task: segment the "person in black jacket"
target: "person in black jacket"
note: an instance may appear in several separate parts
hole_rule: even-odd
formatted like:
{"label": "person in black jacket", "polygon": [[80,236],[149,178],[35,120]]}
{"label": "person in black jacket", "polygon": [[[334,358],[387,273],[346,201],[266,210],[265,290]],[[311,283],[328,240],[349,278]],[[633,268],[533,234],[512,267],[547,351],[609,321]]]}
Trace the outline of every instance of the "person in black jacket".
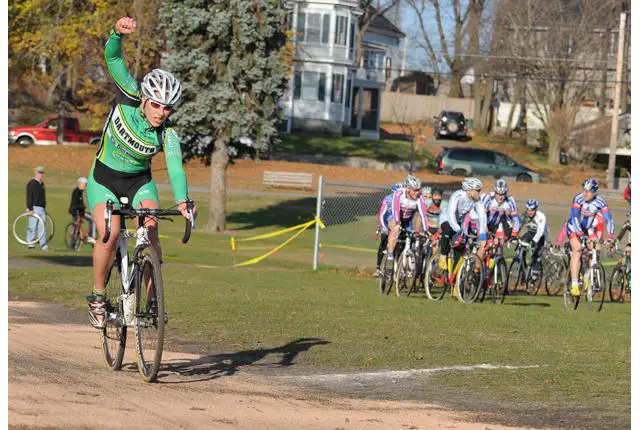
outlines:
{"label": "person in black jacket", "polygon": [[75,223],[78,218],[82,218],[88,222],[89,230],[89,235],[87,239],[88,243],[95,243],[96,232],[95,228],[95,224],[92,217],[85,211],[86,207],[83,198],[83,193],[87,186],[88,180],[84,176],[77,179],[77,187],[72,191],[71,200],[69,208],[69,212],[72,216]]}
{"label": "person in black jacket", "polygon": [[[27,183],[26,190],[26,200],[27,212],[31,214],[37,214],[42,222],[38,222],[38,219],[34,217],[29,217],[27,236],[27,241],[32,242],[36,236],[36,229],[39,235],[44,230],[40,237],[39,243],[42,250],[48,250],[46,227],[46,194],[43,179],[45,172],[44,167],[40,166],[35,169],[35,176]],[[29,249],[34,249],[36,245],[29,245]]]}

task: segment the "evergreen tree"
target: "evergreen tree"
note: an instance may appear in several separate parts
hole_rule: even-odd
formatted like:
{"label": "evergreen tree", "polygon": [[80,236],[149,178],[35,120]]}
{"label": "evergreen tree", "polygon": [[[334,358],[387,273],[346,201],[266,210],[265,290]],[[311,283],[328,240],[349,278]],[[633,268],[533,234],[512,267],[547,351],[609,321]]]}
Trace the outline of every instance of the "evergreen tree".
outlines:
{"label": "evergreen tree", "polygon": [[276,138],[275,126],[281,111],[278,104],[285,94],[289,71],[285,58],[287,54],[286,13],[283,0],[168,0],[160,11],[161,20],[166,28],[168,49],[167,68],[183,83],[183,100],[172,117],[179,130],[186,159],[196,157],[211,165],[208,232],[223,231],[226,226],[226,172],[229,162],[229,143],[244,136],[254,139],[258,146],[266,144]]}

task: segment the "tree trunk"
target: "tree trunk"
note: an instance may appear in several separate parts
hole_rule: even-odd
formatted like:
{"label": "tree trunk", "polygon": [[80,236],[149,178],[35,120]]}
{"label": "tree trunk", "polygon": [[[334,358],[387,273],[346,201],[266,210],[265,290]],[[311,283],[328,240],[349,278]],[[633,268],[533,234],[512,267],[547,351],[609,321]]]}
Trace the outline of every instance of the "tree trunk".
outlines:
{"label": "tree trunk", "polygon": [[552,165],[560,165],[559,161],[560,145],[562,138],[559,136],[549,133],[548,137],[549,141],[548,156],[548,163]]}
{"label": "tree trunk", "polygon": [[[505,135],[511,137],[513,129],[512,125],[515,112],[515,108],[517,103],[520,99],[521,87],[520,80],[518,80],[516,84],[515,92],[514,96],[511,100],[511,104],[507,122],[505,129]],[[521,108],[522,110],[522,105]]]}
{"label": "tree trunk", "polygon": [[217,138],[215,145],[216,149],[211,156],[211,177],[209,199],[209,216],[208,223],[205,230],[211,233],[224,231],[226,227],[226,172],[229,162],[229,158],[227,146],[227,139],[223,138]]}
{"label": "tree trunk", "polygon": [[[463,73],[461,65],[459,61],[455,61],[451,69],[450,87],[448,96],[452,98],[463,98],[463,93],[462,86],[460,82]],[[476,80],[479,77],[475,76]]]}

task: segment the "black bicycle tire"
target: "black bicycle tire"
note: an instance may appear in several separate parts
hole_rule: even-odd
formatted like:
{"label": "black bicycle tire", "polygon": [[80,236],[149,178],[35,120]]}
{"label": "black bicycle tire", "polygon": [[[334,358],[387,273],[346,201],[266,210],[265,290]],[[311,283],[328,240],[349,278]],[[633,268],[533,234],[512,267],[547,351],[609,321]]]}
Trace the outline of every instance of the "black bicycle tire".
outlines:
{"label": "black bicycle tire", "polygon": [[388,280],[386,274],[386,268],[387,260],[386,255],[383,255],[383,258],[381,262],[380,271],[378,281],[379,285],[379,289],[380,295],[385,295],[386,289],[386,284]]}
{"label": "black bicycle tire", "polygon": [[[625,286],[626,268],[623,263],[618,263],[614,269],[608,286],[610,302],[615,303],[619,303],[624,302],[624,292],[626,285]],[[613,283],[618,279],[622,280],[621,281],[620,295],[616,296],[613,293]]]}
{"label": "black bicycle tire", "polygon": [[[121,273],[116,262],[114,262],[109,269],[106,276],[105,283],[107,298],[107,325],[101,331],[101,348],[105,362],[108,368],[112,370],[117,371],[121,369],[126,346],[127,330],[122,313],[122,308],[118,301],[118,297],[122,291]],[[110,313],[114,308],[115,304],[115,309],[116,317],[115,321],[108,318]],[[113,345],[115,350],[113,355],[109,345],[111,340],[114,340]],[[117,320],[121,320],[121,324],[117,324]]]}
{"label": "black bicycle tire", "polygon": [[600,293],[599,302],[597,305],[597,311],[600,312],[603,306],[607,288],[606,279],[606,272],[603,265],[601,263],[597,263],[594,268],[597,271],[601,272],[601,277],[597,277],[599,283],[601,283],[600,288]]}
{"label": "black bicycle tire", "polygon": [[[464,260],[456,275],[457,296],[459,301],[465,304],[471,304],[477,299],[483,284],[483,266],[482,262],[478,256],[474,254],[463,256]],[[472,270],[472,273],[477,273],[479,277],[479,282],[477,286],[475,286],[473,290],[466,293],[462,292],[467,290],[466,285],[460,285],[462,282],[466,282],[466,276],[469,270]],[[481,269],[478,273],[474,270],[477,264],[476,259],[479,263]],[[465,279],[462,279],[464,275]],[[461,288],[463,286],[466,288]]]}
{"label": "black bicycle tire", "polygon": [[[568,267],[565,260],[561,259],[549,264],[549,266],[553,266],[557,270],[549,271],[544,276],[545,290],[548,296],[555,296],[559,294],[562,290],[563,286],[566,281],[568,271]],[[551,283],[555,285],[554,280],[559,281],[557,288],[550,288],[549,285]],[[562,276],[558,276],[557,274],[560,269]]]}
{"label": "black bicycle tire", "polygon": [[[507,276],[506,271],[507,269],[505,261],[499,258],[493,269],[498,275],[501,279],[501,284],[494,283],[491,289],[492,303],[497,304],[503,304],[505,298],[507,286]],[[499,290],[497,289],[498,285],[503,287]]]}
{"label": "black bicycle tire", "polygon": [[[527,272],[525,286],[525,290],[528,295],[533,296],[537,295],[542,285],[543,278],[544,274],[542,264],[540,264],[540,273],[535,281],[531,281],[531,273],[533,270],[532,266],[528,267]],[[530,288],[529,285],[533,282],[534,287]]]}
{"label": "black bicycle tire", "polygon": [[[164,342],[164,330],[165,324],[164,317],[165,313],[164,304],[164,293],[160,262],[157,255],[152,247],[147,246],[138,250],[139,259],[138,274],[135,279],[135,298],[134,331],[138,369],[147,383],[155,382],[161,364]],[[146,310],[143,311],[142,307],[146,307],[146,303],[141,303],[142,291],[142,283],[145,269],[148,264],[153,270],[153,282],[157,307],[157,315],[155,319],[151,316],[151,320],[157,325],[157,338],[155,342],[154,351],[152,361],[147,360],[143,348],[144,336],[142,333],[143,326],[148,325],[150,318]]]}
{"label": "black bicycle tire", "polygon": [[435,301],[441,301],[444,297],[448,288],[448,284],[446,280],[449,276],[448,271],[444,270],[442,275],[444,280],[441,291],[437,294],[432,294],[432,290],[433,284],[431,281],[431,276],[434,265],[438,265],[439,255],[433,254],[429,259],[427,263],[426,271],[425,276],[425,294],[428,299]]}
{"label": "black bicycle tire", "polygon": [[[522,261],[517,257],[513,259],[508,268],[507,277],[507,290],[509,294],[518,293],[517,285],[519,280],[523,277],[524,273],[523,275]],[[516,288],[511,287],[513,281],[512,276],[513,266],[518,263],[518,268],[517,272],[516,281],[515,279]]]}

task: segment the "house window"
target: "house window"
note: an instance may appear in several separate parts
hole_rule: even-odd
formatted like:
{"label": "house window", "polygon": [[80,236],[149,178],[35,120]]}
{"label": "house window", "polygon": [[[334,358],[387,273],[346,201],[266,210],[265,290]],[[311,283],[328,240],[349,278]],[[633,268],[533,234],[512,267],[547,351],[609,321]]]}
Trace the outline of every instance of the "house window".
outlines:
{"label": "house window", "polygon": [[317,72],[305,71],[302,74],[302,79],[300,96],[303,100],[316,101],[324,101],[325,99],[326,74]]}
{"label": "house window", "polygon": [[364,50],[363,57],[363,68],[370,70],[382,70],[383,68],[384,52],[380,51]]}
{"label": "house window", "polygon": [[347,26],[348,22],[347,17],[343,16],[336,16],[336,23],[335,28],[334,43],[337,45],[346,46],[347,42]]}
{"label": "house window", "polygon": [[385,60],[385,78],[386,80],[390,79],[392,70],[392,60],[390,57],[386,57]]}
{"label": "house window", "polygon": [[296,71],[294,75],[294,99],[299,100],[301,97],[302,77],[302,73],[298,71]]}
{"label": "house window", "polygon": [[343,102],[344,74],[335,74],[335,72],[332,76],[332,80],[331,103],[338,103],[342,104]]}
{"label": "house window", "polygon": [[345,106],[348,108],[352,107],[351,106],[351,90],[352,82],[350,74],[347,80],[346,95],[346,101]]}
{"label": "house window", "polygon": [[308,13],[300,13],[298,16],[298,32],[299,40],[308,43],[320,43],[329,44],[330,14]]}

